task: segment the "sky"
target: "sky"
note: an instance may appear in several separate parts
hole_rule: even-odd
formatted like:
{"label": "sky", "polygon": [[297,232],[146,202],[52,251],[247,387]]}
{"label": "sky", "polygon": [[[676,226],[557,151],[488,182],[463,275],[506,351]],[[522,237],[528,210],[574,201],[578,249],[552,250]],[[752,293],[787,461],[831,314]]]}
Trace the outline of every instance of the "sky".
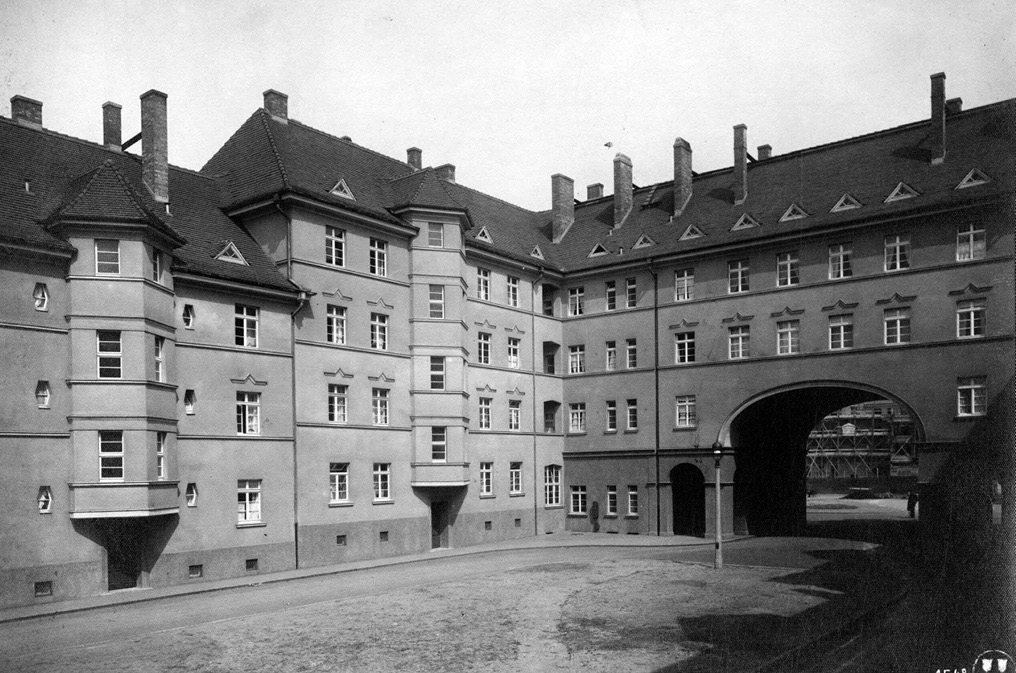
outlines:
{"label": "sky", "polygon": [[673,141],[680,136],[691,144],[696,172],[732,166],[734,124],[747,124],[749,152],[769,143],[776,155],[927,118],[930,113],[930,74],[946,72],[946,97],[962,97],[965,109],[1016,97],[1016,14],[1010,1],[899,0],[699,2],[695,0],[529,1],[361,1],[49,0],[4,0],[0,37],[0,114],[11,115],[6,101],[18,94],[42,101],[45,128],[101,143],[101,106],[106,100],[123,104],[123,138],[140,132],[140,95],[153,87],[168,94],[170,162],[196,171],[262,103],[262,92],[270,87],[289,95],[289,117],[404,161],[407,147],[422,147],[424,165],[455,164],[457,182],[536,211],[550,208],[552,175],[559,172],[575,179],[577,199],[585,199],[587,185],[599,182],[611,194],[613,157],[620,151],[632,158],[634,182],[643,185],[673,179]]}

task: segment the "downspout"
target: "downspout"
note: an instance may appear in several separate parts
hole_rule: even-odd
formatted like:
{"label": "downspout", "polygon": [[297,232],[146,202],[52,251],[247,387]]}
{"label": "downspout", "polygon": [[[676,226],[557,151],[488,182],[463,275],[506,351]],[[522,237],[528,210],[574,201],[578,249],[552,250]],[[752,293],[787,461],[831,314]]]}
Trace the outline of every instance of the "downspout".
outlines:
{"label": "downspout", "polygon": [[536,385],[536,347],[535,314],[536,299],[535,292],[544,275],[542,265],[537,277],[532,284],[530,313],[531,321],[531,366],[533,421],[533,440],[532,444],[533,456],[533,496],[534,518],[534,536],[539,537],[538,497],[539,493],[538,487],[537,448],[538,437],[537,433],[538,423]]}
{"label": "downspout", "polygon": [[648,261],[648,269],[654,280],[653,293],[654,304],[653,308],[654,328],[653,335],[654,346],[653,350],[654,356],[654,383],[655,441],[654,450],[656,497],[656,535],[660,537],[662,533],[661,518],[660,456],[660,378],[659,355],[659,320],[658,275],[653,265],[653,260],[651,257]]}

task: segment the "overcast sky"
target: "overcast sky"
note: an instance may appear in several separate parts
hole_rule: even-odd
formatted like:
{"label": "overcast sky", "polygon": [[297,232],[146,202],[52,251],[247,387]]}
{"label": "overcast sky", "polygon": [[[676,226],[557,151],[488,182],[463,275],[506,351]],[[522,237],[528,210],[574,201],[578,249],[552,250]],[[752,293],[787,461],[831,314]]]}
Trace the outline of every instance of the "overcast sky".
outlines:
{"label": "overcast sky", "polygon": [[17,93],[43,101],[46,128],[101,142],[101,104],[109,99],[123,105],[124,139],[140,131],[139,95],[153,87],[168,94],[170,162],[197,170],[262,102],[262,91],[271,87],[288,94],[290,117],[402,160],[408,147],[422,147],[424,165],[456,164],[458,182],[538,211],[550,207],[550,175],[561,172],[575,179],[577,198],[585,198],[587,184],[602,182],[612,193],[612,159],[619,150],[632,157],[636,185],[672,179],[672,144],[678,135],[691,142],[697,172],[732,164],[732,125],[747,123],[750,150],[768,142],[778,154],[926,118],[929,113],[930,74],[946,71],[946,97],[962,97],[966,108],[1016,97],[1016,14],[1010,1],[973,1],[719,2],[613,0],[609,2],[543,2],[495,0],[486,2],[335,1],[273,2],[5,0],[0,23],[0,91],[3,116],[9,116],[8,99]]}

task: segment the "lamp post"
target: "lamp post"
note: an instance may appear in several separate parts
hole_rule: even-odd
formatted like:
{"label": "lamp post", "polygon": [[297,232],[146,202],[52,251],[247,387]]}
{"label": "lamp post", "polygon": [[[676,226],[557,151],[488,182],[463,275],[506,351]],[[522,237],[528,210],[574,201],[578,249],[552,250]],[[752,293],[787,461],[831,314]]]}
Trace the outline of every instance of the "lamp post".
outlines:
{"label": "lamp post", "polygon": [[721,494],[721,465],[723,445],[718,441],[713,443],[714,469],[715,513],[715,520],[714,524],[715,534],[715,544],[714,569],[722,569],[723,565],[722,548],[722,517]]}

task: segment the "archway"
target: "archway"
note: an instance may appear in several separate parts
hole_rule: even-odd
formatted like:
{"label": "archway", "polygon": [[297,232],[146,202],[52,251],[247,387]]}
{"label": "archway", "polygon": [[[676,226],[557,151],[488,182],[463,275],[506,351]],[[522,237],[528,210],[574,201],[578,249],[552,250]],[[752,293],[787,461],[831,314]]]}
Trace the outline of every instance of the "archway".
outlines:
{"label": "archway", "polygon": [[673,493],[673,522],[675,535],[704,536],[705,532],[705,482],[703,473],[695,466],[687,463],[683,463],[672,469],[670,476]]}

